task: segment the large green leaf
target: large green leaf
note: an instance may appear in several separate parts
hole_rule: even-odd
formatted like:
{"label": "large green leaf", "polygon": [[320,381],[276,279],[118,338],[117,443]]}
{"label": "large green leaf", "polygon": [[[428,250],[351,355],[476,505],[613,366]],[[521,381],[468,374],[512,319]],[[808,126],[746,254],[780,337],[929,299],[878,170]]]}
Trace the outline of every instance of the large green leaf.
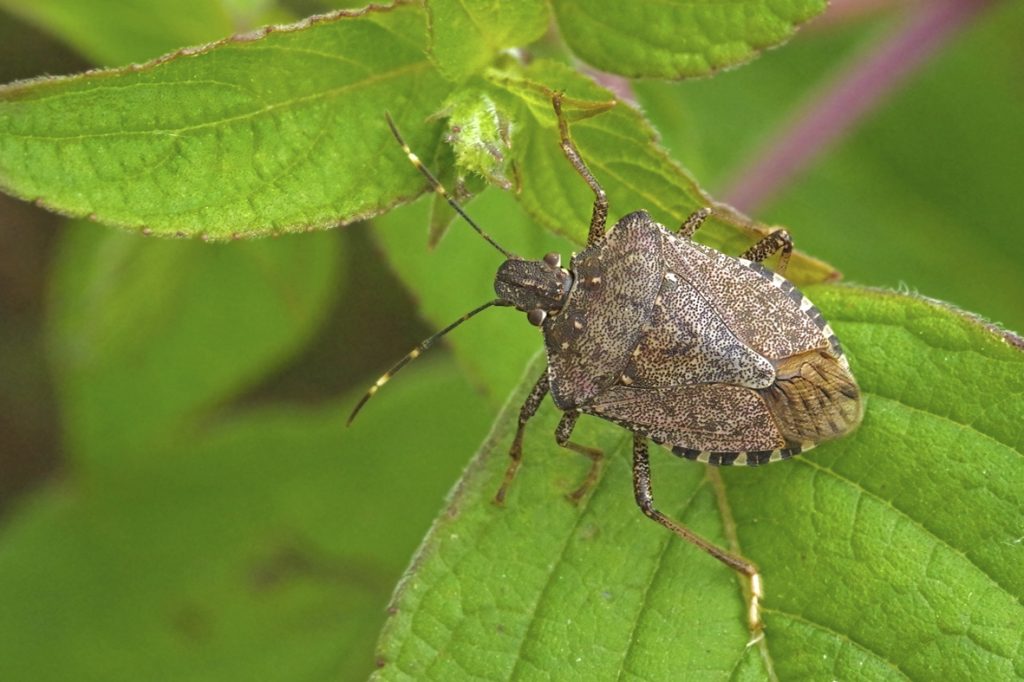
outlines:
{"label": "large green leaf", "polygon": [[584,60],[603,70],[628,76],[674,78],[701,76],[748,61],[764,49],[780,44],[790,37],[798,25],[821,13],[827,5],[827,0],[757,0],[750,2],[722,2],[718,0],[634,0],[630,2],[610,3],[593,0],[553,0],[553,5],[563,37],[572,49]]}
{"label": "large green leaf", "polygon": [[269,408],[233,415],[182,441],[151,442],[133,463],[101,478],[91,476],[94,462],[85,462],[63,482],[42,492],[4,521],[0,557],[0,679],[39,682],[141,680],[364,680],[373,665],[373,640],[382,622],[388,595],[474,445],[484,436],[491,411],[478,401],[450,361],[439,358],[411,371],[348,430],[343,417],[357,395],[315,408]]}
{"label": "large green leaf", "polygon": [[766,585],[764,641],[748,648],[741,581],[734,573],[644,518],[634,506],[628,465],[629,435],[611,424],[591,419],[582,421],[575,439],[602,447],[609,456],[604,474],[590,497],[577,507],[563,499],[585,473],[587,462],[555,446],[552,435],[559,413],[546,404],[527,430],[524,465],[504,509],[490,503],[506,465],[506,453],[520,403],[542,364],[534,363],[460,485],[448,513],[438,519],[396,596],[381,642],[379,679],[530,678],[552,674],[581,679],[916,679],[1011,679],[1024,672],[1024,570],[1020,540],[1024,517],[1024,341],[933,302],[894,293],[826,285],[809,291],[843,340],[867,400],[866,419],[856,434],[790,461],[761,468],[716,470],[654,452],[654,483],[659,506],[723,545],[734,527],[739,551],[761,565]]}
{"label": "large green leaf", "polygon": [[[580,148],[609,191],[614,217],[644,207],[667,224],[676,224],[695,209],[714,203],[688,174],[664,154],[641,115],[571,69],[543,59],[526,68],[510,63],[447,99],[448,90],[422,52],[422,13],[409,4],[386,10],[346,13],[174,55],[138,68],[13,85],[0,92],[0,181],[16,194],[65,212],[152,233],[220,239],[328,226],[378,213],[414,195],[423,182],[388,138],[380,113],[391,108],[415,151],[424,159],[438,159],[439,126],[427,116],[447,110],[457,157],[467,169],[501,180],[502,167],[491,174],[472,159],[487,159],[506,143],[523,204],[545,227],[582,242],[592,197],[561,153],[550,99],[554,91],[567,90],[566,107]],[[720,248],[736,252],[766,230],[723,204],[718,206],[701,238]],[[836,272],[822,263],[798,255],[792,262],[791,278],[802,283],[834,278]],[[188,107],[167,106],[170,97],[191,103]],[[486,133],[475,133],[481,120],[491,124]],[[73,117],[65,103],[75,101]]]}
{"label": "large green leaf", "polygon": [[[423,10],[409,3],[393,7],[344,12],[171,55],[140,67],[20,83],[0,88],[0,187],[19,197],[36,201],[56,211],[155,234],[199,235],[214,239],[324,228],[377,213],[420,191],[422,180],[397,171],[404,159],[380,152],[394,145],[383,121],[384,111],[420,122],[439,108],[448,88],[424,54]],[[409,137],[428,156],[436,143],[437,126],[420,124]]]}

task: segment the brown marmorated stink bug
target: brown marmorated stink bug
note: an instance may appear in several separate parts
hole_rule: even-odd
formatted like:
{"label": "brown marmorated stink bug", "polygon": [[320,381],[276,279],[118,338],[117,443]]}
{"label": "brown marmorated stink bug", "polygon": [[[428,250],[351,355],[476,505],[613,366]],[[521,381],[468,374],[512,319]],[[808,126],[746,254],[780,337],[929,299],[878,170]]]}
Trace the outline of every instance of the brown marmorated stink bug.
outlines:
{"label": "brown marmorated stink bug", "polygon": [[[571,141],[559,94],[553,98],[564,155],[596,195],[586,247],[564,269],[556,252],[537,260],[524,260],[503,249],[467,215],[403,140],[389,116],[386,121],[411,162],[471,227],[506,256],[495,277],[496,298],[472,311],[417,346],[372,386],[353,410],[349,423],[369,398],[401,368],[456,326],[490,306],[513,306],[543,331],[548,364],[521,408],[506,473],[495,499],[501,503],[521,461],[523,430],[548,392],[563,415],[554,435],[558,445],[589,457],[592,467],[582,485],[568,496],[575,501],[583,497],[599,476],[603,453],[569,439],[581,413],[612,421],[634,433],[632,465],[635,499],[644,514],[750,579],[749,623],[753,632],[760,631],[761,576],[754,564],[709,542],[657,510],[652,496],[647,440],[663,445],[677,455],[714,465],[758,465],[783,460],[852,431],[863,417],[860,393],[837,338],[816,307],[783,275],[793,246],[786,230],[772,231],[736,259],[690,239],[711,212],[706,208],[691,214],[673,234],[642,210],[627,215],[606,232],[607,197]],[[780,251],[776,274],[759,263]]]}

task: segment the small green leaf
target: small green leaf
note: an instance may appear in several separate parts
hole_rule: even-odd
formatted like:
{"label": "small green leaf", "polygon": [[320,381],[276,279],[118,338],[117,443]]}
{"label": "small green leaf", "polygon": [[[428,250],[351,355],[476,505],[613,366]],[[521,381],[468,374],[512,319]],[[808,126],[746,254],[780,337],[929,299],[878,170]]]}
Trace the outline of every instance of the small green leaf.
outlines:
{"label": "small green leaf", "polygon": [[461,89],[444,105],[449,128],[446,138],[454,150],[456,162],[463,169],[478,174],[492,184],[509,190],[512,186],[507,176],[508,171],[507,154],[511,122],[503,117],[497,106],[486,93],[470,89]]}
{"label": "small green leaf", "polygon": [[593,0],[553,0],[553,7],[563,36],[568,44],[582,59],[603,70],[632,77],[682,78],[706,75],[750,60],[763,50],[784,43],[799,25],[820,14],[826,8],[827,0],[756,0],[752,2],[723,2],[719,0],[634,0],[630,2],[610,3]]}
{"label": "small green leaf", "polygon": [[448,96],[448,87],[424,55],[423,10],[412,3],[392,7],[343,12],[172,55],[140,67],[20,83],[0,88],[0,186],[10,193],[72,216],[87,216],[104,223],[158,234],[199,235],[216,239],[325,228],[378,213],[421,191],[423,179],[406,173],[409,164],[400,156],[381,152],[395,148],[383,119],[384,111],[418,123],[409,140],[428,159],[438,138],[439,123],[424,124]]}
{"label": "small green leaf", "polygon": [[426,5],[429,19],[430,41],[430,52],[440,71],[451,80],[459,81],[479,71],[493,60],[502,49],[524,46],[541,37],[547,28],[550,14],[547,4],[542,0],[517,0],[513,2],[495,2],[491,0],[427,0]]}
{"label": "small green leaf", "polygon": [[832,285],[812,288],[809,292],[843,340],[868,403],[864,423],[855,434],[784,463],[758,468],[712,469],[653,451],[655,494],[661,508],[720,544],[727,544],[725,526],[735,523],[739,551],[760,565],[765,579],[765,640],[748,648],[741,580],[733,572],[643,517],[635,507],[630,479],[628,433],[602,420],[584,419],[573,438],[606,450],[606,470],[590,497],[576,507],[562,497],[581,481],[588,464],[552,442],[558,412],[546,403],[527,429],[522,468],[504,509],[491,503],[507,463],[506,454],[521,401],[544,363],[533,363],[459,487],[448,512],[439,518],[399,590],[379,645],[382,665],[375,679],[527,678],[555,672],[572,679],[765,679],[773,669],[776,679],[1014,679],[1024,671],[1024,564],[1021,537],[1024,526],[1024,341],[934,302],[892,293]]}
{"label": "small green leaf", "polygon": [[[450,197],[460,202],[467,202],[472,196],[468,188],[470,183],[481,190],[484,181],[480,178],[474,178],[471,174],[467,176],[459,172],[454,160],[455,156],[453,146],[449,144],[441,144],[438,148],[431,167],[437,174],[438,180],[451,193]],[[428,234],[428,246],[432,248],[436,247],[452,222],[459,216],[444,196],[438,193],[432,195]],[[449,124],[449,132],[446,139],[452,140]]]}
{"label": "small green leaf", "polygon": [[[434,167],[442,169],[440,179],[456,200],[465,202],[472,195],[470,185],[477,191],[481,191],[487,182],[506,190],[514,187],[508,176],[516,169],[510,169],[509,155],[511,123],[484,90],[468,87],[456,91],[445,104],[444,112],[447,120],[446,145],[442,145]],[[457,214],[442,195],[435,194],[431,211],[429,245],[432,249],[436,246]],[[453,152],[455,163],[446,163]]]}

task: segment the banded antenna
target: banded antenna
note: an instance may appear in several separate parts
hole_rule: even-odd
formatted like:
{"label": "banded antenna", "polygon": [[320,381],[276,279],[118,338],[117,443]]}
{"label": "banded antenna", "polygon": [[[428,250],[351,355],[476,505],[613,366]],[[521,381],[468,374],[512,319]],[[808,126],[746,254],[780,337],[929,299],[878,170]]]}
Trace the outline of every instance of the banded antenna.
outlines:
{"label": "banded antenna", "polygon": [[425,339],[380,377],[376,381],[358,402],[348,418],[346,425],[350,425],[358,413],[368,400],[401,369],[428,349],[440,338],[461,324],[487,308],[503,304],[498,300],[492,300],[470,311],[438,332]]}
{"label": "banded antenna", "polygon": [[[444,328],[423,341],[407,354],[377,380],[356,404],[347,421],[347,425],[351,424],[355,417],[370,398],[401,369],[428,349],[440,338],[475,315],[492,306],[505,304],[497,299],[488,302],[472,310]],[[508,259],[518,259],[518,257],[506,250],[472,220],[459,203],[452,198],[441,183],[410,148],[404,140],[390,115],[385,112],[385,117],[391,131],[410,161],[428,181],[433,191],[445,198],[449,205],[481,236]]]}
{"label": "banded antenna", "polygon": [[474,221],[465,211],[458,202],[453,199],[441,183],[410,148],[402,137],[389,113],[385,113],[385,117],[392,132],[410,161],[426,178],[434,191],[445,199],[450,206],[481,236],[508,259],[517,259],[519,258],[501,246]]}

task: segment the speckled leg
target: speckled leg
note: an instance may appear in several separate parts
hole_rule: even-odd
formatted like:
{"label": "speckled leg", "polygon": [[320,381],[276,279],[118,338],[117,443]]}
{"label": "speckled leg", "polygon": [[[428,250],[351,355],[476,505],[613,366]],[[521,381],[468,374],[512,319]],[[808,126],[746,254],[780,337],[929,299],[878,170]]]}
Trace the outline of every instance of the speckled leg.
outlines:
{"label": "speckled leg", "polygon": [[600,242],[604,238],[608,206],[607,198],[605,192],[583,161],[569,134],[568,123],[562,112],[561,105],[562,93],[557,93],[552,97],[552,102],[558,122],[562,148],[565,155],[578,173],[586,182],[595,194],[595,198],[589,230],[587,245],[591,246]]}
{"label": "speckled leg", "polygon": [[647,442],[647,438],[634,433],[633,458],[633,474],[635,498],[643,513],[683,539],[693,544],[733,569],[749,577],[751,593],[748,609],[748,619],[751,630],[757,632],[762,628],[759,603],[762,596],[762,590],[760,573],[754,564],[719,547],[661,513],[654,506],[653,494],[650,477]]}
{"label": "speckled leg", "polygon": [[776,252],[781,250],[778,264],[774,271],[784,276],[793,247],[792,239],[786,229],[779,229],[772,232],[753,245],[743,253],[740,257],[759,263]]}
{"label": "speckled leg", "polygon": [[680,236],[690,238],[701,226],[710,215],[712,211],[708,208],[703,208],[689,215],[681,225],[677,231]]}
{"label": "speckled leg", "polygon": [[521,461],[522,453],[522,443],[525,426],[528,420],[533,417],[549,390],[549,382],[546,366],[544,371],[534,386],[521,408],[519,418],[517,430],[509,453],[510,461],[501,485],[495,496],[495,502],[499,504],[503,503],[509,486],[515,477]]}
{"label": "speckled leg", "polygon": [[603,452],[598,449],[581,445],[570,440],[571,434],[581,413],[574,411],[564,412],[555,433],[556,441],[560,446],[588,457],[591,461],[591,467],[586,477],[579,487],[567,496],[572,503],[578,503],[589,491],[598,479],[603,462]]}

